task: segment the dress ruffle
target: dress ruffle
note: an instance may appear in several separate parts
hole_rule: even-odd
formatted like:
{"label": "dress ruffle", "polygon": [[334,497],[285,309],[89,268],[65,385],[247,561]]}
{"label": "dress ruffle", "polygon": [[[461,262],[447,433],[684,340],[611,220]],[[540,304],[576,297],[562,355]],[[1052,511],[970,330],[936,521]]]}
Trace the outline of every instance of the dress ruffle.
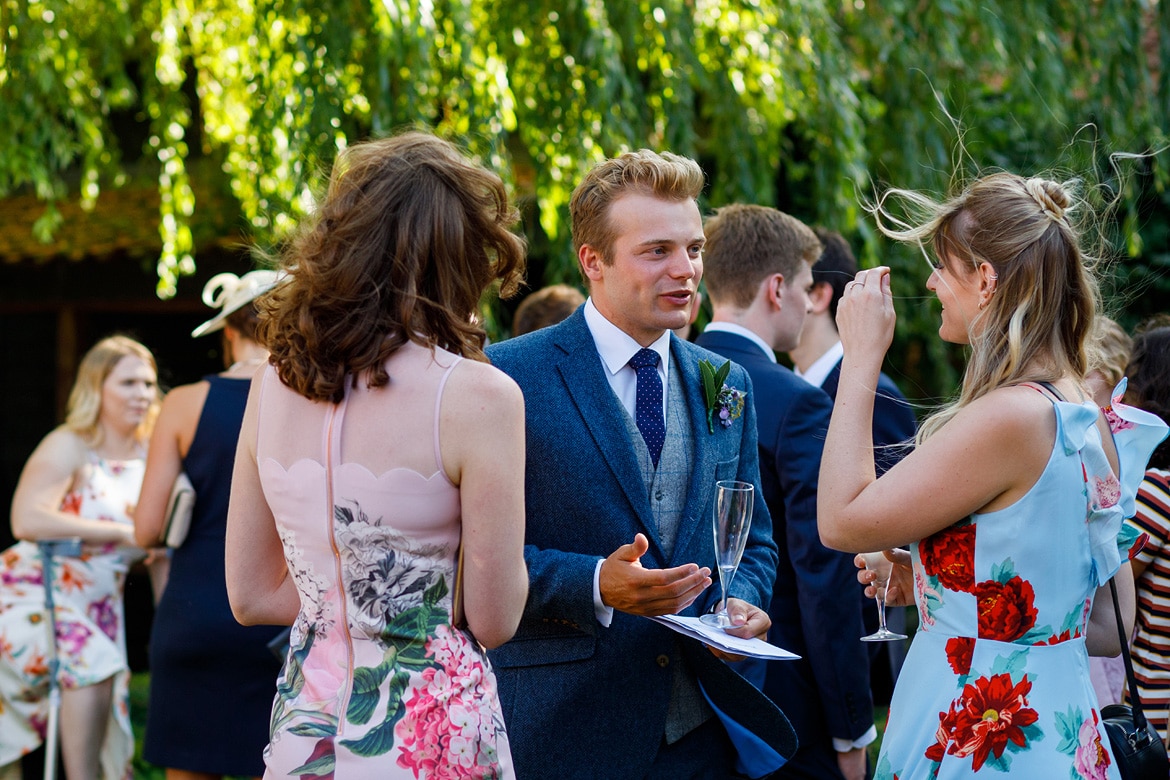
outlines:
{"label": "dress ruffle", "polygon": [[1150,455],[1167,434],[1167,425],[1157,416],[1121,402],[1128,381],[1124,378],[1113,392],[1111,406],[1104,410],[1109,421],[1120,466],[1120,477],[1115,476],[1100,446],[1085,447],[1091,436],[1095,443],[1099,436],[1096,424],[1100,413],[1094,405],[1057,402],[1058,436],[1066,454],[1081,453],[1089,508],[1087,519],[1095,579],[1102,587],[1117,571],[1135,540],[1133,535],[1121,533],[1124,518],[1134,516],[1135,501]]}

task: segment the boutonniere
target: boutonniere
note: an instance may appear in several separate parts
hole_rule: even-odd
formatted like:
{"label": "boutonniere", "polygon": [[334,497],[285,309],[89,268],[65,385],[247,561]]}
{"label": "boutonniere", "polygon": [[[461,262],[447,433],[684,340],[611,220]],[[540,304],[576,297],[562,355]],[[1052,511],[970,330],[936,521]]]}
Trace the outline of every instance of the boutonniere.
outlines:
{"label": "boutonniere", "polygon": [[730,427],[731,423],[742,414],[746,393],[728,386],[725,381],[730,372],[731,362],[727,361],[717,369],[710,361],[700,359],[700,368],[707,411],[707,418],[709,433],[714,434],[716,417],[723,427]]}

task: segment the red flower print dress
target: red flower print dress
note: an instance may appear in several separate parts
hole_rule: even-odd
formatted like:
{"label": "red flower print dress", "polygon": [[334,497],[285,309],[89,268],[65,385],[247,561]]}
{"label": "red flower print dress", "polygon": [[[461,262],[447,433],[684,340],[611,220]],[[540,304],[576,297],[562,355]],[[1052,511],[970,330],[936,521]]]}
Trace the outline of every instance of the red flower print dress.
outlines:
{"label": "red flower print dress", "polygon": [[1085,633],[1096,589],[1115,573],[1136,534],[1122,529],[1122,518],[1134,512],[1134,498],[1150,453],[1166,433],[1166,425],[1151,415],[1114,402],[1110,418],[1121,463],[1120,483],[1109,468],[1096,423],[1100,412],[1091,404],[1053,403],[1058,429],[1052,455],[1037,483],[1012,507],[971,517],[911,547],[919,627],[897,684],[875,774],[876,780],[1015,776],[1020,778],[1115,780],[1120,776],[1110,753],[1090,679]]}
{"label": "red flower print dress", "polygon": [[[261,484],[280,534],[288,570],[298,590],[301,604],[272,710],[270,745],[265,749],[266,779],[426,778],[513,778],[511,756],[493,672],[486,656],[469,634],[450,625],[456,554],[461,534],[461,492],[447,479],[439,452],[439,405],[447,375],[460,358],[407,343],[390,358],[387,367],[391,377],[411,375],[421,383],[400,406],[392,392],[347,385],[347,397],[338,405],[312,403],[283,385],[269,366],[261,388],[257,459]],[[407,467],[371,470],[364,461],[348,459],[347,452],[371,451],[371,442],[385,449],[385,428],[417,426],[422,440],[433,439],[434,472],[426,475]]]}
{"label": "red flower print dress", "polygon": [[[113,709],[101,755],[102,776],[108,779],[129,778],[134,745],[129,716],[129,672],[126,660],[124,615],[122,593],[129,560],[112,545],[86,545],[80,558],[54,558],[55,587],[53,591],[57,625],[57,647],[62,688],[84,687],[114,677]],[[36,544],[20,541],[0,554],[0,768],[38,747],[45,738],[48,713],[48,626],[45,611],[42,567]],[[137,503],[146,463],[141,459],[119,461],[104,459],[91,452],[88,461],[63,501],[61,509],[94,520],[132,524],[132,509]]]}

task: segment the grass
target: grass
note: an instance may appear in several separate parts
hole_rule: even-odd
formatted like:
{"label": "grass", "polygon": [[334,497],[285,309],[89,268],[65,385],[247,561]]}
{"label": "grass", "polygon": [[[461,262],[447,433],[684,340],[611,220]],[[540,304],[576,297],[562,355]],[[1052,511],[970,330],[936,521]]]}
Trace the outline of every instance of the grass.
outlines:
{"label": "grass", "polygon": [[165,780],[165,770],[148,763],[142,758],[143,740],[148,706],[150,677],[148,673],[133,673],[130,679],[130,712],[135,744],[133,763],[133,776],[135,780]]}

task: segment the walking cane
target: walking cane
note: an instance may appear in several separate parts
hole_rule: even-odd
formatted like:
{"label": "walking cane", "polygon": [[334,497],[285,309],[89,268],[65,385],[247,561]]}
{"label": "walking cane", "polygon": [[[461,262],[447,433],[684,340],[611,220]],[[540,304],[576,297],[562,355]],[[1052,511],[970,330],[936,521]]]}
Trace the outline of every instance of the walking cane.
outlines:
{"label": "walking cane", "polygon": [[45,606],[47,614],[50,638],[48,663],[49,687],[48,699],[49,711],[46,733],[44,770],[44,780],[55,780],[57,765],[59,714],[61,703],[61,694],[58,676],[59,668],[55,607],[53,597],[53,584],[55,580],[53,561],[54,555],[76,557],[81,555],[82,545],[80,538],[42,539],[36,543],[42,560],[42,572]]}

